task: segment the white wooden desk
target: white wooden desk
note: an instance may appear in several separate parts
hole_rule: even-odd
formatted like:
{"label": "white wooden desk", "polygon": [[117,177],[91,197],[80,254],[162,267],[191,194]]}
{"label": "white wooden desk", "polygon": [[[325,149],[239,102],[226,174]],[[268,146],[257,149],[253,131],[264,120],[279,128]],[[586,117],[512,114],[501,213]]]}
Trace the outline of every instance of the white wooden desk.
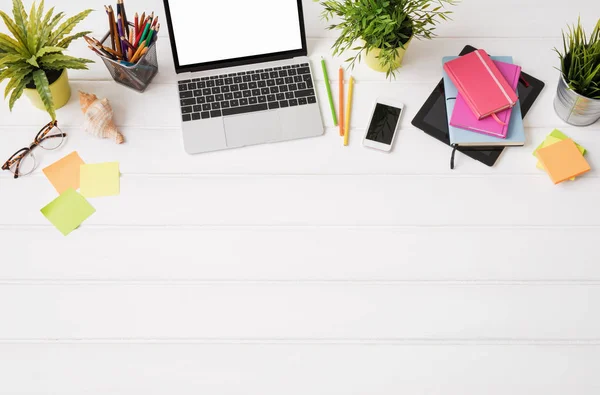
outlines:
{"label": "white wooden desk", "polygon": [[[555,116],[552,105],[558,75],[553,47],[560,45],[560,29],[580,15],[589,28],[600,14],[597,0],[550,1],[546,0],[465,0],[455,10],[454,21],[441,25],[437,40],[412,42],[397,80],[389,82],[363,65],[357,67],[350,147],[344,148],[332,123],[318,61],[325,55],[332,78],[341,61],[329,56],[333,37],[318,17],[320,5],[304,1],[309,49],[327,130],[324,137],[192,156],[183,153],[176,85],[166,25],[158,42],[160,73],[144,95],[115,84],[99,60],[88,72],[70,72],[74,94],[69,104],[57,112],[60,125],[69,135],[68,144],[57,152],[37,152],[41,165],[34,175],[14,181],[7,172],[0,173],[0,394],[116,395],[201,394],[383,394],[597,394],[600,390],[600,197],[600,123],[586,128],[568,127]],[[411,126],[410,122],[441,76],[441,56],[457,54],[466,43],[499,55],[512,55],[525,71],[547,82],[546,88],[526,118],[527,146],[507,150],[493,169],[458,154],[456,171],[449,170],[450,149]],[[90,200],[98,211],[69,237],[63,237],[38,211],[57,195],[40,170],[75,149],[86,162],[120,161],[122,195]],[[545,174],[536,169],[532,149],[556,126],[588,149],[592,171],[576,181],[554,186]],[[393,153],[389,155],[362,148],[360,142],[373,100],[380,95],[396,97],[407,105]],[[76,91],[81,89],[110,99],[127,142],[121,146],[84,134]],[[10,114],[4,101],[0,106],[0,160],[29,143],[48,117],[22,99]],[[126,0],[129,12],[152,10],[164,17],[160,0]],[[98,36],[105,32],[105,14],[98,11],[80,26]],[[72,14],[84,6],[83,2],[61,1],[57,8]],[[78,56],[94,57],[80,41],[71,50]],[[96,0],[90,5],[99,10],[104,2]],[[3,0],[1,9],[12,8]]]}

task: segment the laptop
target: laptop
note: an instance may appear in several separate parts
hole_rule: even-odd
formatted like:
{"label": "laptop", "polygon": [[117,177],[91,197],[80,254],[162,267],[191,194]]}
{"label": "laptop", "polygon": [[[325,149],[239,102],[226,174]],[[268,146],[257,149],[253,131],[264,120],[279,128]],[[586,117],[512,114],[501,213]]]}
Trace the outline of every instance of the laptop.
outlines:
{"label": "laptop", "polygon": [[216,1],[164,0],[165,8],[178,83],[179,97],[185,151],[191,154],[318,136],[324,134],[324,129],[311,66],[308,58],[301,0],[238,0]]}

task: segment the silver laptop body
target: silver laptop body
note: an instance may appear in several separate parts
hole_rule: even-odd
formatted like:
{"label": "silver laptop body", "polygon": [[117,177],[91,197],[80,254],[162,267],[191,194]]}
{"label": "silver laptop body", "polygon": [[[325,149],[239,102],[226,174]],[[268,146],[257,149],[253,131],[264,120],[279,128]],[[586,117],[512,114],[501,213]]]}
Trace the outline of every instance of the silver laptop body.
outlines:
{"label": "silver laptop body", "polygon": [[[283,31],[279,36],[275,30],[272,37],[264,37],[264,32],[260,33],[263,41],[249,41],[250,48],[255,43],[262,48],[273,48],[278,52],[253,53],[241,47],[235,50],[246,56],[232,57],[220,53],[213,58],[193,51],[202,51],[202,44],[192,51],[184,33],[194,31],[186,17],[191,3],[184,0],[164,0],[178,81],[184,147],[186,152],[191,154],[318,136],[324,134],[324,129],[312,71],[306,52],[306,47],[301,0],[258,0],[252,4],[260,9],[262,2],[264,7],[282,7],[279,13],[279,19],[288,19],[287,23],[278,27],[276,21],[273,28]],[[213,8],[214,18],[235,19],[235,11],[219,9],[221,3],[199,1],[197,7]],[[252,36],[254,24],[245,25],[246,19],[239,19],[246,35]],[[220,46],[211,46],[210,39],[206,36],[206,52],[219,52]],[[238,33],[231,33],[222,41],[242,39]],[[247,0],[232,0],[245,2],[238,4],[242,7],[248,5]],[[207,25],[213,20],[205,19]],[[184,15],[183,4],[187,7]],[[227,28],[235,30],[235,25]],[[222,26],[215,24],[214,29]]]}

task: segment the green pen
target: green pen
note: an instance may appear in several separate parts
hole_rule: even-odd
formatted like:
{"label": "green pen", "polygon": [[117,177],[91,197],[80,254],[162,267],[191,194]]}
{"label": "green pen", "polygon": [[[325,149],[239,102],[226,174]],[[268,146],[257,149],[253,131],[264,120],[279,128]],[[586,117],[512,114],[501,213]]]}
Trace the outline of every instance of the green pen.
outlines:
{"label": "green pen", "polygon": [[332,115],[334,126],[338,126],[338,122],[336,113],[333,100],[330,84],[329,78],[324,58],[322,56],[321,58],[321,64],[324,76],[328,97]]}

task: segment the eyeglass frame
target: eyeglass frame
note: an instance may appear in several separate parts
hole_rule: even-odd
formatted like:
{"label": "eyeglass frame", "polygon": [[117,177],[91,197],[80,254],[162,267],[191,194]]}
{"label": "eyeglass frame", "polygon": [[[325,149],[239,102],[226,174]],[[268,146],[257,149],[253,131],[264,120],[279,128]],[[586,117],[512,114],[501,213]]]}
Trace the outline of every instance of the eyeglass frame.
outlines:
{"label": "eyeglass frame", "polygon": [[[58,122],[55,120],[50,122],[40,129],[32,143],[27,147],[22,148],[9,157],[9,158],[2,166],[1,170],[10,170],[13,165],[17,163],[14,175],[15,179],[19,178],[19,169],[22,159],[32,152],[35,147],[39,146],[43,149],[47,149],[40,145],[45,140],[47,139],[60,137],[64,139],[68,135],[59,129],[60,133],[47,136],[47,135],[54,127],[58,128]],[[60,148],[59,144],[56,148]]]}

